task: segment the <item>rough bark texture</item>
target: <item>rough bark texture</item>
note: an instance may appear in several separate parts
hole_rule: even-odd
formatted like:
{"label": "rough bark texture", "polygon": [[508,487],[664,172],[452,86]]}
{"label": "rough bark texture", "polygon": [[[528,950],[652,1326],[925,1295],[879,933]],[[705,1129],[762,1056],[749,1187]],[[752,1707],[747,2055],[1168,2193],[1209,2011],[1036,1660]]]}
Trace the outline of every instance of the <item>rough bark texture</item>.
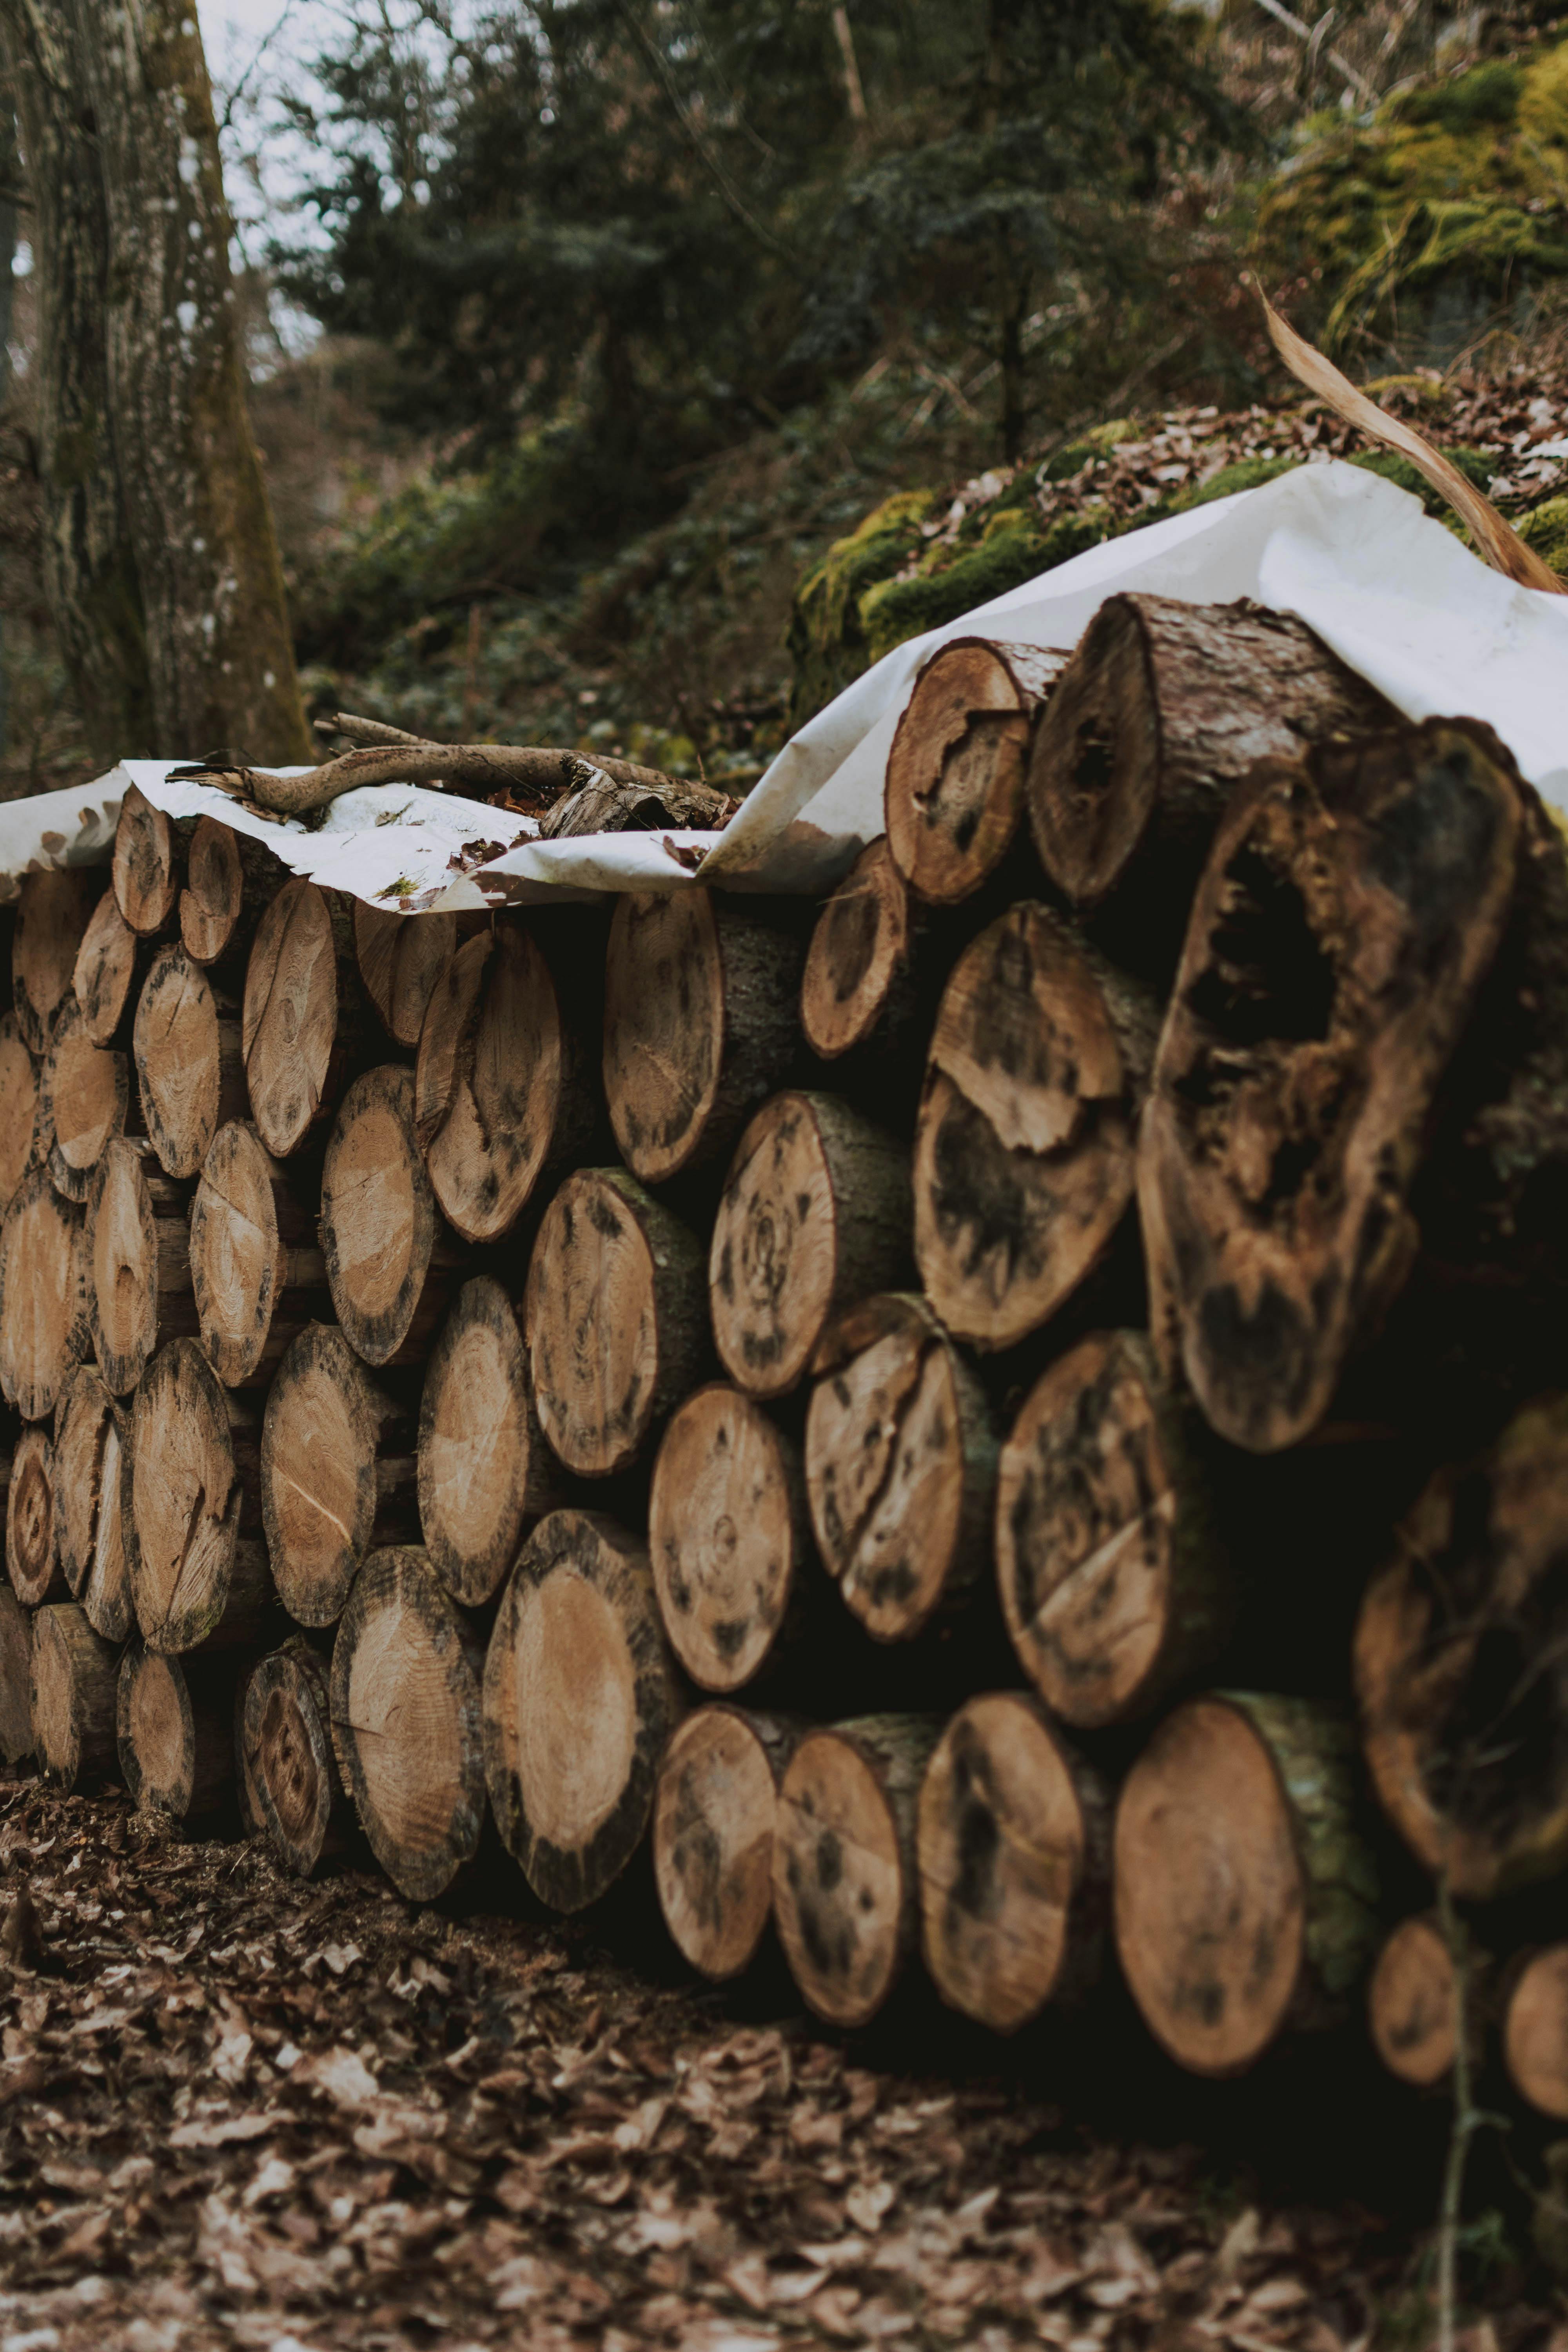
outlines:
{"label": "rough bark texture", "polygon": [[260,1462],[262,1517],[275,1583],[283,1604],[299,1622],[320,1629],[337,1622],[362,1562],[371,1550],[419,1539],[414,1429],[392,1401],[377,1390],[340,1330],[311,1323],[296,1338],[280,1363],[268,1397],[262,1426]]}
{"label": "rough bark texture", "polygon": [[330,1677],[331,1731],[339,1768],[376,1859],[400,1891],[412,1901],[434,1902],[477,1852],[484,1818],[485,1780],[479,1697],[480,1660],[478,1641],[417,1549],[392,1549],[371,1555],[355,1580],[334,1642]]}
{"label": "rough bark texture", "polygon": [[322,1857],[340,1848],[352,1824],[352,1807],[342,1781],[331,1738],[329,1662],[304,1634],[296,1636],[260,1661],[246,1685],[240,1740],[251,1765],[261,1828],[283,1866],[298,1876],[310,1876]]}
{"label": "rough bark texture", "polygon": [[337,1321],[355,1349],[373,1366],[421,1359],[444,1313],[457,1254],[440,1230],[433,1195],[414,1130],[415,1080],[406,1067],[388,1065],[361,1074],[345,1096],[327,1147],[322,1171],[320,1228],[327,1277]]}
{"label": "rough bark texture", "polygon": [[95,761],[155,754],[157,734],[147,662],[146,633],[125,497],[116,460],[107,343],[108,222],[98,142],[84,97],[88,33],[75,0],[8,0],[0,10],[0,49],[20,119],[28,167],[38,341],[37,359],[38,469],[44,501],[43,566],[50,613]]}
{"label": "rough bark texture", "polygon": [[1050,1367],[1026,1398],[1004,1448],[994,1505],[997,1571],[1005,1620],[1020,1662],[1053,1713],[1068,1725],[1094,1728],[1145,1716],[1217,1664],[1237,1621],[1237,1578],[1219,1532],[1215,1465],[1200,1447],[1201,1423],[1166,1381],[1144,1334],[1118,1332],[1091,1336]]}
{"label": "rough bark texture", "polygon": [[79,0],[79,93],[92,108],[107,226],[106,394],[140,582],[155,735],[163,746],[240,745],[252,759],[307,762],[313,757],[294,668],[280,560],[248,416],[228,255],[231,231],[201,37],[184,0]]}
{"label": "rough bark texture", "polygon": [[79,1606],[65,1601],[41,1609],[34,1613],[31,1631],[31,1727],[39,1771],[49,1783],[68,1790],[117,1776],[116,1704],[118,1651],[93,1631]]}
{"label": "rough bark texture", "polygon": [[31,1617],[8,1587],[0,1584],[0,1760],[13,1767],[34,1753],[31,1716]]}
{"label": "rough bark texture", "polygon": [[1115,1818],[1113,1861],[1116,1943],[1126,1979],[1149,2028],[1179,2064],[1215,2077],[1246,2071],[1282,2032],[1340,2023],[1376,1942],[1376,1868],[1356,1826],[1351,1727],[1331,1707],[1307,1700],[1225,1693],[1188,1702],[1162,1722],[1124,1782]]}
{"label": "rough bark texture", "polygon": [[918,1840],[923,1954],[934,1984],[947,2004],[997,2032],[1014,2032],[1048,2003],[1081,2000],[1100,1980],[1110,1916],[1111,1798],[1098,1774],[1059,1738],[1046,1710],[1032,1697],[1010,1692],[973,1696],[952,1717],[931,1758],[919,1795]]}
{"label": "rough bark texture", "polygon": [[665,1630],[681,1666],[700,1689],[721,1694],[738,1690],[762,1672],[776,1650],[805,1578],[812,1573],[808,1514],[798,1448],[756,1402],[725,1384],[704,1385],[680,1404],[666,1430],[654,1467],[648,1510],[648,1539],[654,1581]]}
{"label": "rough bark texture", "polygon": [[533,1403],[527,1356],[517,1314],[499,1280],[479,1276],[459,1289],[430,1358],[424,1382],[418,1424],[417,1483],[420,1518],[430,1562],[456,1599],[466,1607],[479,1608],[492,1599],[517,1554],[526,1521],[553,1507],[555,1474]]}
{"label": "rough bark texture", "polygon": [[178,1822],[209,1820],[226,1807],[232,1793],[237,1765],[233,1732],[237,1667],[231,1659],[184,1661],[155,1653],[132,1640],[120,1661],[116,1716],[118,1758],[127,1790],[139,1808]]}
{"label": "rough bark texture", "polygon": [[971,637],[950,639],[925,663],[899,725],[888,758],[884,799],[888,846],[897,869],[921,899],[942,904],[955,904],[977,890],[1008,850],[1022,814],[1030,749],[1040,711],[1069,657],[1059,651]]}
{"label": "rough bark texture", "polygon": [[1510,761],[1488,730],[1430,720],[1259,769],[1220,825],[1198,892],[1159,1050],[1139,1152],[1138,1178],[1154,1337],[1169,1369],[1181,1368],[1211,1424],[1231,1442],[1265,1453],[1300,1440],[1324,1415],[1352,1353],[1376,1328],[1410,1273],[1420,1239],[1408,1203],[1439,1087],[1501,937],[1515,887],[1521,812]]}
{"label": "rough bark texture", "polygon": [[134,1390],[157,1347],[171,1339],[194,1336],[198,1328],[185,1208],[190,1189],[162,1174],[144,1139],[113,1139],[98,1164],[87,1204],[85,1235],[89,1322],[94,1354],[105,1382],[117,1396]]}
{"label": "rough bark texture", "polygon": [[484,1754],[491,1809],[502,1838],[537,1895],[559,1910],[576,1911],[600,1895],[623,1871],[647,1828],[659,1762],[680,1708],[677,1686],[659,1620],[646,1549],[637,1538],[602,1514],[563,1509],[543,1518],[525,1546],[501,1600],[486,1660],[484,1676]]}
{"label": "rough bark texture", "polygon": [[741,1974],[756,1955],[772,1916],[772,1858],[778,1785],[805,1727],[799,1721],[716,1704],[696,1708],[677,1727],[659,1766],[652,1829],[654,1869],[660,1906],[672,1939],[688,1963],[710,1980],[722,1981]]}
{"label": "rough bark texture", "polygon": [[773,1097],[750,1123],[737,1149],[715,1219],[709,1265],[710,1303],[718,1353],[733,1381],[751,1394],[767,1398],[785,1394],[810,1370],[836,1316],[868,1295],[895,1287],[910,1264],[910,1208],[908,1153],[896,1139],[826,1093],[789,1092]]}
{"label": "rough bark texture", "polygon": [[268,1381],[286,1349],[307,1323],[330,1319],[331,1305],[311,1192],[300,1182],[296,1164],[272,1159],[248,1121],[231,1121],[219,1129],[205,1156],[190,1213],[189,1250],[195,1305],[204,1349],[226,1386],[241,1387]]}

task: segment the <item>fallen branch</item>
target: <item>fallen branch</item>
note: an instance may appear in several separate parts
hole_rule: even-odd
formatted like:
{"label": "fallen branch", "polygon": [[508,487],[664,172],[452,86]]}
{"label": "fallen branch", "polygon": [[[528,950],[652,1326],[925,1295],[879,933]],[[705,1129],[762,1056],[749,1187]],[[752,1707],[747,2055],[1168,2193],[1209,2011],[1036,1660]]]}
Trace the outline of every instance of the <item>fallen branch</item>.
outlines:
{"label": "fallen branch", "polygon": [[[223,757],[174,771],[170,780],[206,782],[271,814],[298,817],[324,807],[349,790],[388,782],[422,784],[437,779],[472,790],[473,797],[503,801],[513,809],[543,812],[565,796],[602,779],[613,784],[641,787],[667,801],[669,823],[721,826],[734,806],[721,793],[621,760],[588,760],[573,751],[531,746],[460,745],[405,741],[363,746],[295,776],[231,764]],[[677,803],[682,811],[702,809],[703,817],[675,814]]]}

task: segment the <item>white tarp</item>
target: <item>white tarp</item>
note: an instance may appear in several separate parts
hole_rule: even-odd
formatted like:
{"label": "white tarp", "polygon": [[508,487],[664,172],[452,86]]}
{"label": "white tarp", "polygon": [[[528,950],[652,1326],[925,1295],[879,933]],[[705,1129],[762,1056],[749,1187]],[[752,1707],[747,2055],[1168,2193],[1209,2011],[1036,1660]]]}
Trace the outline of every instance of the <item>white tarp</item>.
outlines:
{"label": "white tarp", "polygon": [[1297,614],[1411,718],[1461,714],[1489,721],[1545,798],[1568,814],[1568,599],[1514,586],[1489,568],[1406,493],[1364,470],[1332,461],[1302,467],[1268,484],[1110,541],[891,652],[792,738],[723,834],[631,834],[540,843],[528,822],[481,804],[404,785],[363,788],[332,803],[318,829],[257,819],[213,786],[171,782],[162,763],[129,761],[89,786],[0,807],[0,889],[6,896],[29,866],[107,860],[120,796],[130,778],[171,815],[207,813],[266,840],[290,867],[387,908],[475,908],[584,890],[677,889],[710,880],[738,889],[822,890],[882,828],[882,779],[890,739],[922,661],[945,638],[978,631],[1025,643],[1072,647],[1106,596],[1132,589],[1215,604],[1245,596]]}

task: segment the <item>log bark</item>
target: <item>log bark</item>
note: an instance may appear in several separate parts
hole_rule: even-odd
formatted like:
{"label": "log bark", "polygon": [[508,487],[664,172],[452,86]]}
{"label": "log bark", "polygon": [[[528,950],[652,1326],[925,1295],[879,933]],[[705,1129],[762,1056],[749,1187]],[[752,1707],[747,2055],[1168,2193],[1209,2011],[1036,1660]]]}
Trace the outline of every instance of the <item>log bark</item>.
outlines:
{"label": "log bark", "polygon": [[190,1188],[162,1174],[144,1139],[113,1139],[99,1160],[88,1201],[85,1229],[89,1325],[97,1364],[107,1386],[118,1396],[134,1390],[157,1348],[172,1339],[192,1337],[198,1328],[185,1208]]}
{"label": "log bark", "polygon": [[16,1598],[28,1609],[69,1597],[69,1588],[61,1568],[59,1549],[59,1499],[54,1444],[46,1429],[35,1423],[21,1430],[12,1454],[5,1532],[6,1571]]}
{"label": "log bark", "polygon": [[1568,1540],[1568,1401],[1559,1396],[1525,1409],[1481,1458],[1433,1478],[1398,1531],[1394,1555],[1367,1587],[1354,1636],[1354,1675],[1367,1761],[1379,1801],[1406,1843],[1434,1878],[1445,1874],[1457,1899],[1487,1899],[1568,1867],[1568,1603],[1561,1593],[1560,1558]]}
{"label": "log bark", "polygon": [[394,1045],[412,1051],[419,1045],[421,1029],[431,997],[440,984],[458,949],[458,926],[456,915],[433,913],[415,918],[371,907],[357,898],[352,910],[356,960],[364,992]]}
{"label": "log bark", "polygon": [[156,1653],[132,1639],[120,1661],[116,1699],[117,1750],[121,1778],[137,1809],[179,1822],[208,1821],[225,1810],[233,1794],[236,1772],[234,1718],[238,1664],[231,1658],[187,1661]]}
{"label": "log bark", "polygon": [[107,1146],[125,1129],[131,1097],[129,1059],[125,1054],[96,1045],[73,992],[62,1000],[42,1068],[40,1118],[50,1139],[48,1163],[50,1180],[61,1196],[77,1203],[85,1202]]}
{"label": "log bark", "polygon": [[133,1047],[142,1111],[147,1131],[166,1173],[178,1178],[195,1178],[219,1126],[246,1113],[247,1093],[240,1021],[220,1005],[205,975],[179,945],[168,944],[155,953],[138,1000],[133,1034]]}
{"label": "log bark", "polygon": [[259,1662],[246,1686],[242,1738],[252,1767],[260,1828],[284,1868],[299,1877],[309,1877],[325,1856],[342,1848],[352,1824],[352,1804],[345,1792],[332,1746],[329,1663],[305,1635],[297,1635]]}
{"label": "log bark", "polygon": [[52,1139],[47,1129],[40,1064],[22,1038],[16,1013],[0,1015],[0,1214],[10,1205],[24,1177],[47,1157]]}
{"label": "log bark", "polygon": [[1521,811],[1510,768],[1493,738],[1461,722],[1426,721],[1259,769],[1221,824],[1198,890],[1158,1056],[1139,1152],[1139,1189],[1154,1339],[1169,1369],[1180,1367],[1211,1424],[1231,1442],[1264,1453],[1298,1442],[1323,1417],[1352,1354],[1376,1329],[1410,1274],[1420,1238],[1408,1203],[1439,1087],[1503,931],[1515,887]]}
{"label": "log bark", "polygon": [[915,1638],[936,1616],[961,1607],[989,1567],[998,1445],[984,1389],[922,1299],[895,1293],[867,1300],[841,1318],[831,1343],[837,1360],[814,1388],[805,1423],[805,1480],[817,1548],[846,1603],[876,1640],[893,1642]]}
{"label": "log bark", "polygon": [[562,1185],[548,1207],[531,1255],[525,1293],[524,1325],[536,1411],[549,1445],[568,1469],[588,1478],[615,1475],[651,1451],[668,1412],[696,1382],[709,1352],[701,1249],[693,1234],[621,1169],[579,1170]]}
{"label": "log bark", "polygon": [[411,1422],[372,1381],[341,1330],[311,1323],[296,1338],[279,1365],[265,1405],[260,1452],[261,1510],[274,1581],[284,1606],[297,1622],[316,1629],[337,1622],[359,1569],[370,1551],[419,1541],[415,1431]]}
{"label": "log bark", "polygon": [[1373,2048],[1386,2069],[1414,2089],[1431,2090],[1449,2081],[1456,2053],[1456,1989],[1453,1959],[1436,1913],[1425,1913],[1404,1920],[1383,1940],[1367,1988],[1368,2029]]}
{"label": "log bark", "polygon": [[33,1736],[31,1716],[31,1617],[7,1585],[0,1585],[0,1760],[12,1767],[33,1755]]}
{"label": "log bark", "polygon": [[502,1596],[485,1663],[483,1692],[485,1773],[497,1827],[535,1895],[556,1910],[574,1912],[600,1896],[624,1870],[647,1828],[659,1764],[679,1711],[679,1691],[659,1621],[647,1552],[637,1538],[602,1514],[562,1509],[542,1519],[525,1545]]}
{"label": "log bark", "polygon": [[617,1145],[626,1164],[644,1182],[656,1183],[723,1161],[757,1106],[783,1081],[798,1050],[798,995],[804,951],[800,938],[699,888],[668,895],[627,892],[617,898],[611,924],[605,973],[603,1083]]}
{"label": "log bark", "polygon": [[710,1980],[725,1981],[742,1974],[755,1958],[772,1916],[772,1860],[778,1786],[805,1727],[793,1718],[752,1713],[725,1703],[694,1708],[675,1728],[658,1769],[652,1831],[654,1873],[662,1913],[672,1939],[687,1963]]}
{"label": "log bark", "polygon": [[255,1424],[218,1381],[195,1341],[185,1338],[170,1342],[153,1360],[135,1395],[122,1470],[122,1507],[132,1603],[145,1645],[163,1654],[257,1645],[276,1615],[276,1598],[260,1530],[258,1452]]}
{"label": "log bark", "polygon": [[996,1564],[1004,1616],[1018,1659],[1048,1707],[1065,1723],[1086,1728],[1129,1722],[1157,1711],[1177,1688],[1205,1676],[1220,1660],[1237,1627],[1238,1581],[1220,1530],[1214,1467],[1205,1454],[1194,1412],[1167,1382],[1143,1334],[1123,1331],[1092,1335],[1051,1366],[1027,1395],[1004,1447],[995,1499]]}
{"label": "log bark", "polygon": [[317,1222],[290,1164],[271,1158],[250,1122],[236,1120],[220,1127],[206,1154],[190,1213],[189,1250],[194,1300],[202,1345],[218,1377],[230,1388],[268,1382],[284,1353],[309,1322],[328,1320],[331,1309]]}
{"label": "log bark", "polygon": [[1568,2121],[1568,1945],[1558,1942],[1529,1953],[1510,1972],[1502,2000],[1501,2048],[1508,2076],[1518,2095],[1535,2111],[1555,2122]]}
{"label": "log bark", "polygon": [[908,1151],[894,1138],[828,1094],[789,1091],[773,1097],[753,1118],[742,1138],[720,1202],[710,1255],[710,1303],[717,1350],[731,1380],[753,1396],[778,1397],[793,1389],[813,1366],[835,1317],[868,1295],[896,1287],[910,1263],[910,1208]]}
{"label": "log bark", "polygon": [[1065,668],[1035,737],[1026,789],[1034,837],[1046,872],[1073,905],[1091,910],[1116,892],[1166,954],[1176,946],[1199,873],[1231,794],[1260,759],[1298,757],[1305,746],[1386,727],[1395,716],[1387,701],[1292,616],[1241,603],[1216,608],[1138,593],[1108,598]]}
{"label": "log bark", "polygon": [[595,1128],[595,1106],[582,1046],[543,953],[521,922],[502,919],[459,947],[433,987],[419,1038],[415,1088],[415,1130],[437,1202],[455,1231],[469,1243],[495,1243],[512,1229],[542,1177],[584,1153]]}
{"label": "log bark", "polygon": [[315,1123],[331,1116],[364,1024],[349,919],[315,883],[297,876],[283,883],[259,919],[247,960],[243,1004],[242,1042],[251,1116],[265,1147],[277,1157],[286,1158],[300,1147]]}
{"label": "log bark", "polygon": [[848,2029],[865,2025],[883,2006],[918,1941],[920,1904],[916,1821],[921,1783],[942,1727],[937,1718],[884,1714],[810,1731],[795,1748],[781,1781],[773,1857],[773,1900],[780,1940],[793,1977],[809,2008],[827,2023]]}
{"label": "log bark", "polygon": [[1342,2021],[1376,1941],[1377,1873],[1356,1824],[1350,1728],[1331,1709],[1312,1701],[1225,1693],[1190,1701],[1163,1720],[1131,1769],[1119,1800],[1112,1843],[1116,1946],[1128,1983],[1150,2031],[1177,2063],[1195,2074],[1219,2077],[1247,2071],[1283,2032],[1321,2029]]}
{"label": "log bark", "polygon": [[93,0],[77,10],[82,32],[78,102],[91,110],[108,235],[105,277],[107,390],[144,616],[155,735],[163,745],[242,744],[254,758],[308,762],[312,751],[296,677],[281,563],[246,403],[238,312],[229,273],[230,223],[200,31],[183,0]]}
{"label": "log bark", "polygon": [[417,1433],[417,1491],[420,1519],[430,1562],[451,1593],[466,1608],[480,1608],[492,1599],[516,1556],[526,1522],[555,1506],[557,1479],[533,1402],[527,1354],[516,1312],[499,1281],[489,1276],[474,1277],[458,1291],[429,1360],[423,1387]]}
{"label": "log bark", "polygon": [[122,1465],[128,1430],[127,1416],[97,1371],[85,1364],[77,1370],[56,1411],[55,1439],[59,1560],[69,1595],[81,1605],[93,1631],[117,1645],[130,1634],[133,1619],[122,1515]]}
{"label": "log bark", "polygon": [[657,831],[664,829],[721,830],[740,803],[707,786],[645,771],[646,782],[598,772],[554,802],[540,824],[540,838],[552,839],[629,831]]}
{"label": "log bark", "polygon": [[701,1691],[732,1693],[755,1678],[779,1652],[791,1617],[799,1618],[803,1582],[813,1571],[805,1489],[798,1448],[758,1404],[732,1387],[713,1382],[683,1401],[668,1423],[654,1465],[648,1508],[648,1542],[655,1589],[666,1633],[681,1666]]}
{"label": "log bark", "polygon": [[257,1772],[257,1759],[247,1735],[246,1701],[251,1681],[261,1661],[241,1661],[237,1688],[233,1728],[237,1802],[242,1833],[247,1839],[258,1839],[266,1833]]}
{"label": "log bark", "polygon": [[422,1551],[400,1548],[372,1554],[356,1579],[337,1630],[330,1674],[331,1728],[339,1768],[377,1863],[410,1901],[434,1902],[477,1852],[484,1819],[485,1780],[479,1695],[479,1643],[441,1585]]}
{"label": "log bark", "polygon": [[901,1061],[925,1011],[916,975],[916,959],[923,922],[882,836],[861,852],[848,874],[825,901],[816,923],[804,966],[800,994],[801,1025],[807,1045],[822,1059],[834,1062],[853,1054],[860,1066],[884,1056]]}
{"label": "log bark", "polygon": [[89,1036],[96,1045],[110,1046],[122,1029],[131,1001],[139,944],[137,936],[121,915],[112,887],[100,897],[84,932],[72,970],[72,992],[79,1006]]}
{"label": "log bark", "polygon": [[114,898],[126,926],[140,938],[151,939],[164,931],[174,913],[181,887],[177,865],[175,827],[166,814],[151,803],[134,783],[124,794],[116,830],[111,867]]}
{"label": "log bark", "polygon": [[1136,1125],[1157,1035],[1157,1012],[1150,993],[1108,963],[1046,907],[1025,902],[988,927],[958,960],[942,1000],[919,1116],[914,1154],[915,1253],[924,1289],[949,1331],[985,1350],[1011,1347],[1050,1320],[1104,1258],[1131,1203],[1134,1186]]}
{"label": "log bark", "polygon": [[415,1076],[404,1066],[387,1065],[361,1074],[345,1095],[329,1140],[322,1169],[320,1230],[328,1285],[337,1322],[355,1349],[373,1366],[422,1360],[446,1309],[459,1254],[439,1226],[432,1189],[415,1138]]}
{"label": "log bark", "polygon": [[950,639],[924,664],[893,739],[887,764],[884,794],[886,837],[895,866],[911,888],[927,902],[953,904],[972,895],[996,867],[1012,842],[1023,811],[1030,750],[1043,708],[1070,657],[1061,651],[973,637]]}
{"label": "log bark", "polygon": [[67,867],[30,871],[21,877],[12,946],[13,1006],[21,1037],[32,1053],[41,1055],[47,1049],[56,1014],[72,985],[75,964],[99,896],[98,876],[90,868]]}
{"label": "log bark", "polygon": [[33,1746],[44,1780],[68,1792],[117,1777],[116,1701],[118,1651],[93,1630],[79,1606],[63,1601],[37,1610],[31,1622],[30,1708]]}
{"label": "log bark", "polygon": [[1100,1979],[1110,1921],[1111,1796],[1100,1777],[1059,1738],[1046,1710],[1030,1696],[1008,1692],[974,1696],[953,1716],[931,1756],[920,1792],[917,1826],[923,1957],[939,1994],[949,2006],[996,2032],[1012,2032],[1050,2003],[1067,2007],[1085,2000]]}
{"label": "log bark", "polygon": [[0,1227],[0,1391],[26,1421],[47,1418],[72,1368],[84,1357],[90,1343],[87,1305],[87,1276],[82,1210],[62,1200],[50,1184],[47,1168],[37,1167],[21,1181]]}
{"label": "log bark", "polygon": [[232,945],[245,904],[245,874],[238,837],[233,829],[205,814],[197,821],[189,844],[185,883],[179,895],[179,925],[181,942],[190,961],[205,969],[217,963]]}

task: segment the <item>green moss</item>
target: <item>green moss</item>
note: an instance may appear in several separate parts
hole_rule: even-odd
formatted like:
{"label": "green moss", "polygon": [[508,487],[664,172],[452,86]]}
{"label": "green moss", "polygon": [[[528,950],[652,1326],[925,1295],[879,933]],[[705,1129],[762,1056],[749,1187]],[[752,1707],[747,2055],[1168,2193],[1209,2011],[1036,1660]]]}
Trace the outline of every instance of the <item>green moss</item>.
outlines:
{"label": "green moss", "polygon": [[833,543],[826,556],[807,572],[795,593],[787,641],[795,669],[790,723],[795,727],[830,700],[873,660],[861,616],[866,593],[898,572],[921,541],[921,526],[931,515],[936,494],[924,490],[895,494],[869,513],[852,534]]}
{"label": "green moss", "polygon": [[1179,512],[1236,493],[1258,488],[1300,465],[1300,457],[1293,453],[1270,458],[1247,458],[1226,467],[1202,485],[1180,492],[1159,510],[1163,513]]}
{"label": "green moss", "polygon": [[1395,95],[1384,110],[1386,119],[1465,134],[1486,125],[1513,126],[1525,80],[1518,63],[1490,59],[1457,79]]}
{"label": "green moss", "polygon": [[1518,520],[1516,526],[1521,536],[1548,565],[1564,578],[1568,578],[1568,494],[1562,494],[1548,499]]}
{"label": "green moss", "polygon": [[1108,508],[1090,507],[1044,530],[1028,510],[1006,509],[989,518],[976,541],[946,549],[915,576],[887,581],[868,592],[861,600],[860,616],[871,660],[908,639],[945,623],[1116,534],[1120,527]]}

